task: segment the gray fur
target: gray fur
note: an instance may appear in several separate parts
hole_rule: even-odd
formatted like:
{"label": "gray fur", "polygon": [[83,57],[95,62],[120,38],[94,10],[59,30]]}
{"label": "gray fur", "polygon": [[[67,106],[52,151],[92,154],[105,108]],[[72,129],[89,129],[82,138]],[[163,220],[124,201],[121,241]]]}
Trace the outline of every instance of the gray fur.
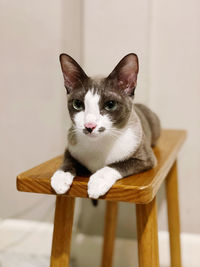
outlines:
{"label": "gray fur", "polygon": [[135,104],[134,107],[137,114],[140,120],[142,127],[143,131],[142,132],[142,139],[140,144],[138,148],[134,154],[128,159],[127,160],[111,164],[110,163],[110,167],[112,167],[116,169],[121,173],[123,177],[125,177],[129,175],[134,174],[153,168],[156,164],[156,160],[155,156],[151,147],[155,145],[160,135],[160,123],[159,119],[156,114],[149,109],[149,108],[142,104]]}
{"label": "gray fur", "polygon": [[143,128],[145,135],[150,138],[151,142],[151,146],[155,146],[158,139],[160,135],[161,126],[160,125],[160,121],[157,115],[146,106],[142,104],[135,104],[135,109],[137,113],[140,118]]}

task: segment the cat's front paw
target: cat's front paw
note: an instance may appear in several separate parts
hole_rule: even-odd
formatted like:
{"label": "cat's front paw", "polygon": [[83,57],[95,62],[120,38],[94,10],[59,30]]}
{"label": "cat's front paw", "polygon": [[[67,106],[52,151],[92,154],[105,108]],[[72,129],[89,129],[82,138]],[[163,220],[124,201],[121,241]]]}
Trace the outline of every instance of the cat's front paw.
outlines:
{"label": "cat's front paw", "polygon": [[57,170],[53,175],[51,178],[51,187],[54,189],[57,194],[62,194],[66,193],[69,189],[72,183],[74,176],[69,172],[65,172],[61,170]]}
{"label": "cat's front paw", "polygon": [[118,179],[122,178],[120,173],[116,170],[112,168],[108,167],[105,167],[99,170],[91,176],[89,181],[88,184],[88,194],[90,198],[96,199],[108,192],[108,191],[112,186]]}

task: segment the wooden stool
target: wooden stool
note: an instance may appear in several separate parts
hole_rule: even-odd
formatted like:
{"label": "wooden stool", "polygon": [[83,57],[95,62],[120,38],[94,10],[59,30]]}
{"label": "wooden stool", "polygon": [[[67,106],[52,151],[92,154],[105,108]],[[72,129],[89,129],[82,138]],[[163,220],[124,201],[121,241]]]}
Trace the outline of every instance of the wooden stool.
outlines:
{"label": "wooden stool", "polygon": [[[180,237],[179,211],[178,196],[177,173],[177,165],[176,160],[178,152],[186,136],[186,132],[179,130],[163,130],[157,146],[153,149],[158,160],[158,164],[154,169],[119,180],[110,190],[106,195],[100,198],[107,201],[107,207],[105,219],[105,226],[103,250],[102,267],[111,267],[115,236],[117,213],[117,206],[119,201],[132,202],[136,204],[138,243],[139,267],[159,267],[157,216],[156,195],[161,185],[166,177],[166,190],[168,209],[168,219],[170,239],[171,263],[171,267],[181,267]],[[57,196],[54,224],[54,228],[50,267],[60,267],[69,266],[70,248],[73,220],[75,197],[87,198],[87,188],[88,178],[82,177],[76,177],[73,182],[71,188],[65,195]],[[59,167],[62,160],[61,156],[44,163],[36,167],[21,174],[17,178],[17,189],[20,191],[47,194],[55,194],[50,185],[50,179],[52,175]]]}

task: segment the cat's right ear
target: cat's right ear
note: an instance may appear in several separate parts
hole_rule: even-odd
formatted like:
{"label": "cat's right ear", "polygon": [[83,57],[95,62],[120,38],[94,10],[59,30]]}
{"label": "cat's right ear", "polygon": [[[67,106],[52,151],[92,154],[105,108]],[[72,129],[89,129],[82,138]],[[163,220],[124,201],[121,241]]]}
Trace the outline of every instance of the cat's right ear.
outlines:
{"label": "cat's right ear", "polygon": [[73,58],[66,54],[61,54],[60,57],[61,68],[63,73],[64,80],[64,84],[68,93],[69,93],[75,88],[78,86],[82,85],[84,80],[88,78],[88,77],[80,66]]}

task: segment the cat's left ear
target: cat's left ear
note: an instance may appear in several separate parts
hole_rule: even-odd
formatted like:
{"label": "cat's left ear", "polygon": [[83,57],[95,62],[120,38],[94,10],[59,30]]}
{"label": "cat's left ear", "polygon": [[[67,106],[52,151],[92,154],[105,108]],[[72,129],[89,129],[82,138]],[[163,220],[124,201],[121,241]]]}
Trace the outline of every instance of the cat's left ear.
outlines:
{"label": "cat's left ear", "polygon": [[139,69],[138,58],[136,54],[132,53],[131,53],[122,58],[122,59],[107,78],[108,81],[112,81],[110,82],[119,89],[123,90],[128,96],[134,95],[134,91],[137,83],[137,76]]}

